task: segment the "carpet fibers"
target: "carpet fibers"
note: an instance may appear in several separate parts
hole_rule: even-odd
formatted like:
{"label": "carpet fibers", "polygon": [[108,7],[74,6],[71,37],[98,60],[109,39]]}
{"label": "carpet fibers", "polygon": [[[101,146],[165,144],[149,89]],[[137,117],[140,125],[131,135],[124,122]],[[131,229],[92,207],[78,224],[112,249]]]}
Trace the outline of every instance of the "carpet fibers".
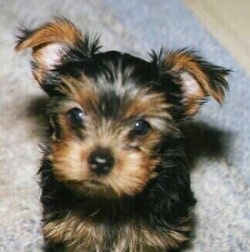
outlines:
{"label": "carpet fibers", "polygon": [[35,82],[31,74],[28,59],[29,51],[18,55],[14,52],[15,35],[19,26],[24,26],[34,27],[57,16],[62,15],[70,19],[83,29],[93,34],[101,34],[101,41],[104,50],[115,49],[134,53],[147,58],[147,53],[152,49],[160,50],[161,46],[174,49],[182,47],[190,47],[202,53],[208,60],[234,70],[229,78],[230,91],[222,108],[212,101],[206,104],[195,120],[182,126],[186,136],[188,156],[193,165],[192,174],[192,186],[198,201],[196,210],[197,214],[197,221],[194,239],[190,247],[185,251],[206,252],[250,251],[250,166],[249,162],[250,148],[250,116],[249,112],[250,98],[249,79],[225,49],[201,26],[199,22],[180,0],[169,0],[165,1],[157,0],[128,0],[124,1],[104,0],[63,0],[24,1],[14,0],[6,1],[0,0],[0,23],[1,27],[0,44],[0,107],[1,111],[0,128],[0,252],[27,252],[42,251],[43,241],[40,232],[40,222],[41,212],[39,200],[39,190],[37,172],[42,154],[39,147],[45,126],[43,116],[46,97]]}

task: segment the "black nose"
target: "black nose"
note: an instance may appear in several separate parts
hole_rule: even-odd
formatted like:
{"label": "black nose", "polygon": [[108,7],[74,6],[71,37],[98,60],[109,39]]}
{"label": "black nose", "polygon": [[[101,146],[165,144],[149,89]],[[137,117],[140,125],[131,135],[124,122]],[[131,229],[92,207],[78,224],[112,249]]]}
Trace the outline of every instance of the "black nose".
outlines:
{"label": "black nose", "polygon": [[104,175],[108,173],[112,168],[114,164],[114,159],[112,153],[107,149],[98,149],[90,154],[88,161],[90,170],[99,175]]}

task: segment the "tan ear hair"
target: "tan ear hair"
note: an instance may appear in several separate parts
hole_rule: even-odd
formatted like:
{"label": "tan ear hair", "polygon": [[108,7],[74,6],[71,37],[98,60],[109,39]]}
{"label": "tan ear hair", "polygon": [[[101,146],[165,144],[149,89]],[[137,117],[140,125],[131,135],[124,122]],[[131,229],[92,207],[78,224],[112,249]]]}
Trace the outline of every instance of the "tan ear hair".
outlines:
{"label": "tan ear hair", "polygon": [[63,57],[69,48],[75,46],[79,41],[83,40],[81,32],[75,27],[73,23],[68,20],[64,18],[56,18],[54,22],[49,22],[38,28],[32,31],[28,30],[23,30],[21,35],[18,40],[16,47],[15,46],[16,51],[20,51],[28,48],[32,48],[32,55],[34,60],[35,66],[33,70],[33,73],[37,81],[42,85],[42,81],[45,73],[49,70],[53,69],[56,65],[60,64]]}
{"label": "tan ear hair", "polygon": [[228,87],[227,80],[226,82],[225,77],[229,72],[229,70],[212,64],[204,60],[193,51],[185,49],[175,51],[171,51],[166,54],[161,63],[161,70],[173,76],[177,85],[180,85],[182,93],[182,101],[181,101],[184,106],[184,116],[192,116],[199,110],[200,106],[208,96],[212,97],[221,104],[224,100],[225,91]]}

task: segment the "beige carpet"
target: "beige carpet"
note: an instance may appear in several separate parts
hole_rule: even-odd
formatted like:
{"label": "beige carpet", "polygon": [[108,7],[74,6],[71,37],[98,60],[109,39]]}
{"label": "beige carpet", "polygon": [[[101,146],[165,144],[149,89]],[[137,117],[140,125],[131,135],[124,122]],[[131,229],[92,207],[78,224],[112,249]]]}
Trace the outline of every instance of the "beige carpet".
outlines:
{"label": "beige carpet", "polygon": [[201,51],[209,60],[233,69],[234,71],[229,79],[231,90],[223,107],[219,107],[213,102],[207,104],[191,126],[185,127],[189,157],[194,165],[192,176],[193,188],[198,199],[197,214],[196,236],[189,251],[220,252],[227,252],[250,251],[250,192],[249,188],[250,174],[249,168],[250,142],[249,136],[250,128],[250,117],[249,110],[250,102],[249,79],[227,51],[201,26],[199,22],[180,0],[163,1],[159,0],[128,0],[124,1],[106,0],[77,0],[73,1],[45,0],[41,1],[31,0],[22,1],[16,0],[0,1],[0,109],[1,113],[0,120],[0,252],[28,252],[41,251],[42,245],[42,239],[40,233],[40,222],[41,212],[39,200],[39,190],[37,172],[42,154],[39,147],[45,126],[43,114],[46,101],[46,97],[33,80],[28,60],[29,52],[16,55],[14,51],[15,34],[17,33],[17,27],[24,24],[33,27],[45,21],[50,20],[52,16],[63,15],[69,18],[81,27],[93,33],[102,33],[102,43],[105,49],[119,49],[144,55],[152,48],[159,49],[161,45],[173,48],[189,46]]}

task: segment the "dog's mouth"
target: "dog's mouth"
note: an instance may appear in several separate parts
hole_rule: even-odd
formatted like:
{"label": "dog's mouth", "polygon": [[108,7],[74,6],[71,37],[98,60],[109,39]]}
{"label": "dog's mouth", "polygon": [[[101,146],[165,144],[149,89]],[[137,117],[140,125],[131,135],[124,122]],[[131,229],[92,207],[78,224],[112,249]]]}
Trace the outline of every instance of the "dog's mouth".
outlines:
{"label": "dog's mouth", "polygon": [[73,181],[68,181],[67,184],[68,187],[76,192],[86,196],[93,197],[112,198],[117,197],[116,193],[114,191],[111,187],[100,181],[91,179],[92,180]]}

